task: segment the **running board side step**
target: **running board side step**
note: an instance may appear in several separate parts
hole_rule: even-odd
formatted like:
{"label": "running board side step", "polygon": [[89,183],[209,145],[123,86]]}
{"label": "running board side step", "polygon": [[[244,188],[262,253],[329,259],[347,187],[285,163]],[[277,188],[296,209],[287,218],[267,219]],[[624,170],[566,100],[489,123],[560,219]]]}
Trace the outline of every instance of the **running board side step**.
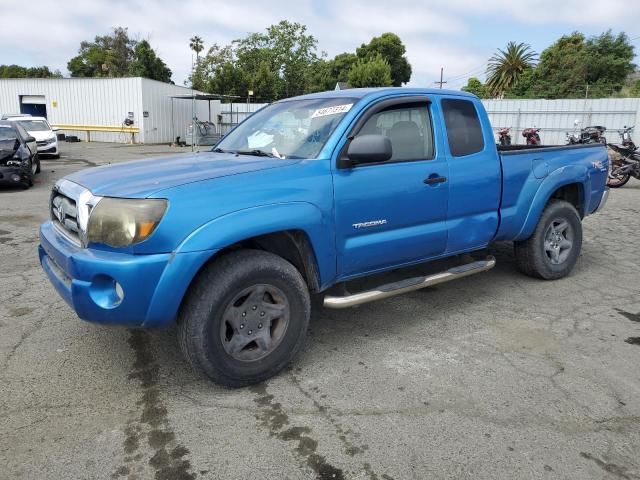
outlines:
{"label": "running board side step", "polygon": [[496,261],[493,256],[488,256],[487,259],[473,262],[451,268],[443,272],[421,277],[415,277],[383,285],[374,289],[346,296],[325,296],[323,307],[337,309],[347,308],[417,290],[438,284],[443,283],[490,270],[495,266]]}

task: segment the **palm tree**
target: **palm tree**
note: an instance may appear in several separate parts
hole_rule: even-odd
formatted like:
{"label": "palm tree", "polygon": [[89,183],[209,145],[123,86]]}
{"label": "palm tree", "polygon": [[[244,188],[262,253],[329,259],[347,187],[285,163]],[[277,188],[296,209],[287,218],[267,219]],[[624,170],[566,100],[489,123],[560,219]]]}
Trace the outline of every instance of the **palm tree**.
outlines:
{"label": "palm tree", "polygon": [[527,43],[516,43],[512,41],[507,44],[506,50],[499,49],[489,60],[487,71],[487,79],[486,86],[491,93],[497,97],[502,98],[505,92],[516,85],[524,71],[532,67],[537,60],[537,55]]}
{"label": "palm tree", "polygon": [[190,40],[190,49],[194,51],[196,54],[196,66],[200,65],[199,64],[199,54],[204,48],[204,46],[202,38],[196,35],[197,36],[193,36]]}

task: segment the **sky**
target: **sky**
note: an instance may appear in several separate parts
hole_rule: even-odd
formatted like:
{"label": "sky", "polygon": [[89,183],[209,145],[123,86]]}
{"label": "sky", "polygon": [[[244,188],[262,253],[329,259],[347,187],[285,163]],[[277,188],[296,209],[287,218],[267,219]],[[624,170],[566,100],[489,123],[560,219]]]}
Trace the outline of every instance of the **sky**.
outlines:
{"label": "sky", "polygon": [[130,36],[148,41],[173,72],[173,81],[181,86],[190,72],[192,57],[188,39],[196,34],[203,38],[206,49],[214,43],[224,45],[251,32],[260,31],[284,19],[305,24],[318,41],[318,50],[327,52],[330,57],[346,51],[351,52],[374,36],[389,31],[398,34],[406,46],[413,73],[410,86],[433,87],[443,66],[447,88],[459,89],[471,75],[483,78],[487,59],[510,40],[529,43],[535,51],[540,52],[563,34],[580,31],[588,35],[598,34],[611,28],[615,32],[625,30],[640,53],[640,3],[636,0],[609,0],[599,3],[597,8],[587,8],[583,0],[508,0],[292,0],[270,1],[248,0],[61,0],[56,1],[32,0],[24,3],[13,0],[0,0],[0,64],[16,64],[26,66],[46,65],[67,75],[66,62],[77,54],[80,42],[108,33],[116,26],[128,27]]}

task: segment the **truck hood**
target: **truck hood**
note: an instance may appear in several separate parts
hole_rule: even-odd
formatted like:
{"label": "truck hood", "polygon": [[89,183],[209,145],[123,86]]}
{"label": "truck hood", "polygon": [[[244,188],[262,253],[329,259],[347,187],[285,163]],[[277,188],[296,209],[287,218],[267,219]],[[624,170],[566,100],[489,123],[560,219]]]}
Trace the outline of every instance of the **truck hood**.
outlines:
{"label": "truck hood", "polygon": [[299,161],[274,158],[211,152],[194,153],[126,162],[81,170],[70,175],[65,178],[91,190],[94,195],[101,196],[143,198],[168,188],[209,179],[286,166]]}

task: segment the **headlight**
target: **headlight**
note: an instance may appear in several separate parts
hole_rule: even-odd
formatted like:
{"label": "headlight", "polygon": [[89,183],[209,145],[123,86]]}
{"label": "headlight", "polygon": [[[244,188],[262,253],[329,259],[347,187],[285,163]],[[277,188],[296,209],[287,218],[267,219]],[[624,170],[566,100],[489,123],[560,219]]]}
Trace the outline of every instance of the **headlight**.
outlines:
{"label": "headlight", "polygon": [[129,246],[143,241],[151,235],[161,220],[167,208],[167,201],[162,199],[122,199],[105,197],[101,199],[90,213],[87,230],[87,237],[88,243],[100,243],[116,247]]}

